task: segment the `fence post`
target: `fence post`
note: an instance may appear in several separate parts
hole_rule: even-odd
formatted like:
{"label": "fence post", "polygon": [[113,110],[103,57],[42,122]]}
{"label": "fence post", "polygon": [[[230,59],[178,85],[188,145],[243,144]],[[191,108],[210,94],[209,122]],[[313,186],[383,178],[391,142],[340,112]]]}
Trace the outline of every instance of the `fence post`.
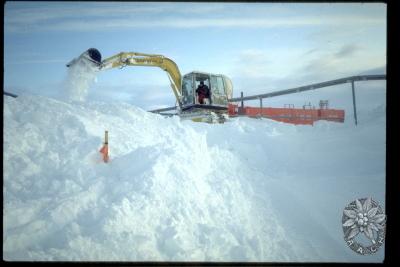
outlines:
{"label": "fence post", "polygon": [[238,115],[243,115],[245,113],[244,110],[244,105],[243,96],[243,92],[241,92],[241,105],[238,109]]}
{"label": "fence post", "polygon": [[260,99],[260,111],[259,115],[262,116],[263,101],[263,100],[260,96],[259,101]]}
{"label": "fence post", "polygon": [[352,91],[353,105],[354,113],[355,125],[357,125],[357,114],[356,105],[355,90],[354,85],[354,81],[353,79],[351,83],[352,85]]}

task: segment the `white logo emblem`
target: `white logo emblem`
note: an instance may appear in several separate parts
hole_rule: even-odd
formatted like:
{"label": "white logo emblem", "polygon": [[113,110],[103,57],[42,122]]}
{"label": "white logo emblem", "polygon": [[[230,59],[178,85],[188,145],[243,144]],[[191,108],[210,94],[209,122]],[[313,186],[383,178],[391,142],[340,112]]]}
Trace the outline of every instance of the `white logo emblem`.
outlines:
{"label": "white logo emblem", "polygon": [[386,217],[381,208],[375,201],[370,198],[364,198],[360,199],[357,199],[349,204],[343,211],[342,222],[344,234],[344,238],[349,247],[356,252],[362,255],[375,253],[384,242]]}

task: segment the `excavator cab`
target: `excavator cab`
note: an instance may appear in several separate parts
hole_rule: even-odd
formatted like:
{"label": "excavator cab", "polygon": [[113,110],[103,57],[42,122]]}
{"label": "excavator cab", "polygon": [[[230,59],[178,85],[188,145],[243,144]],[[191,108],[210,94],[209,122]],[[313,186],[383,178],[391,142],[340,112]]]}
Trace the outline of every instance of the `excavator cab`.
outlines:
{"label": "excavator cab", "polygon": [[[189,110],[195,108],[207,109],[216,110],[226,110],[228,105],[228,98],[230,98],[232,94],[232,84],[228,77],[218,74],[213,74],[195,71],[187,74],[183,76],[182,83],[182,110]],[[196,90],[200,84],[202,81],[210,90],[210,97],[207,102],[207,104],[200,104],[197,97]]]}

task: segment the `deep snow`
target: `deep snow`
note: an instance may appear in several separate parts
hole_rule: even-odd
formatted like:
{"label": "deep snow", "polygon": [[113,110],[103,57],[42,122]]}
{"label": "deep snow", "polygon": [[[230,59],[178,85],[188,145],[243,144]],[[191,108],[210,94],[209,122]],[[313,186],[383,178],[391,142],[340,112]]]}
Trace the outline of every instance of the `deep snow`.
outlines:
{"label": "deep snow", "polygon": [[[382,262],[384,253],[384,246],[374,255],[360,256],[349,249],[343,239],[341,220],[344,207],[356,198],[370,196],[384,207],[385,189],[385,106],[381,105],[359,115],[360,123],[356,128],[351,120],[344,123],[318,122],[313,126],[297,126],[264,119],[236,118],[224,124],[210,124],[181,121],[178,117],[167,118],[150,113],[125,103],[78,102],[57,100],[39,96],[21,95],[17,98],[4,97],[4,157],[3,256],[5,260],[16,260],[177,261],[328,261],[333,262],[362,261]],[[110,164],[102,164],[99,152],[105,131],[109,130]]]}

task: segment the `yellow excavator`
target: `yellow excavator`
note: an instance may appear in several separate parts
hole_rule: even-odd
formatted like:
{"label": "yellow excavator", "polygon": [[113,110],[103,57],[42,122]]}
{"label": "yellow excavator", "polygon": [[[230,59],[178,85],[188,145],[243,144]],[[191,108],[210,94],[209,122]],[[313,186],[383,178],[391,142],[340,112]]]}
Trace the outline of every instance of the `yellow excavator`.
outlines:
{"label": "yellow excavator", "polygon": [[[115,68],[122,68],[126,66],[143,66],[158,67],[166,71],[170,81],[171,87],[177,102],[177,113],[180,117],[203,122],[225,122],[228,112],[228,99],[232,98],[233,88],[231,80],[227,76],[220,74],[213,74],[204,72],[194,71],[182,76],[176,63],[172,60],[162,55],[140,53],[134,52],[122,52],[101,61],[101,54],[96,48],[90,48],[78,57],[67,64],[67,68],[82,61],[88,62],[100,71]],[[210,91],[209,95],[201,105],[196,90],[200,84],[206,85]]]}

